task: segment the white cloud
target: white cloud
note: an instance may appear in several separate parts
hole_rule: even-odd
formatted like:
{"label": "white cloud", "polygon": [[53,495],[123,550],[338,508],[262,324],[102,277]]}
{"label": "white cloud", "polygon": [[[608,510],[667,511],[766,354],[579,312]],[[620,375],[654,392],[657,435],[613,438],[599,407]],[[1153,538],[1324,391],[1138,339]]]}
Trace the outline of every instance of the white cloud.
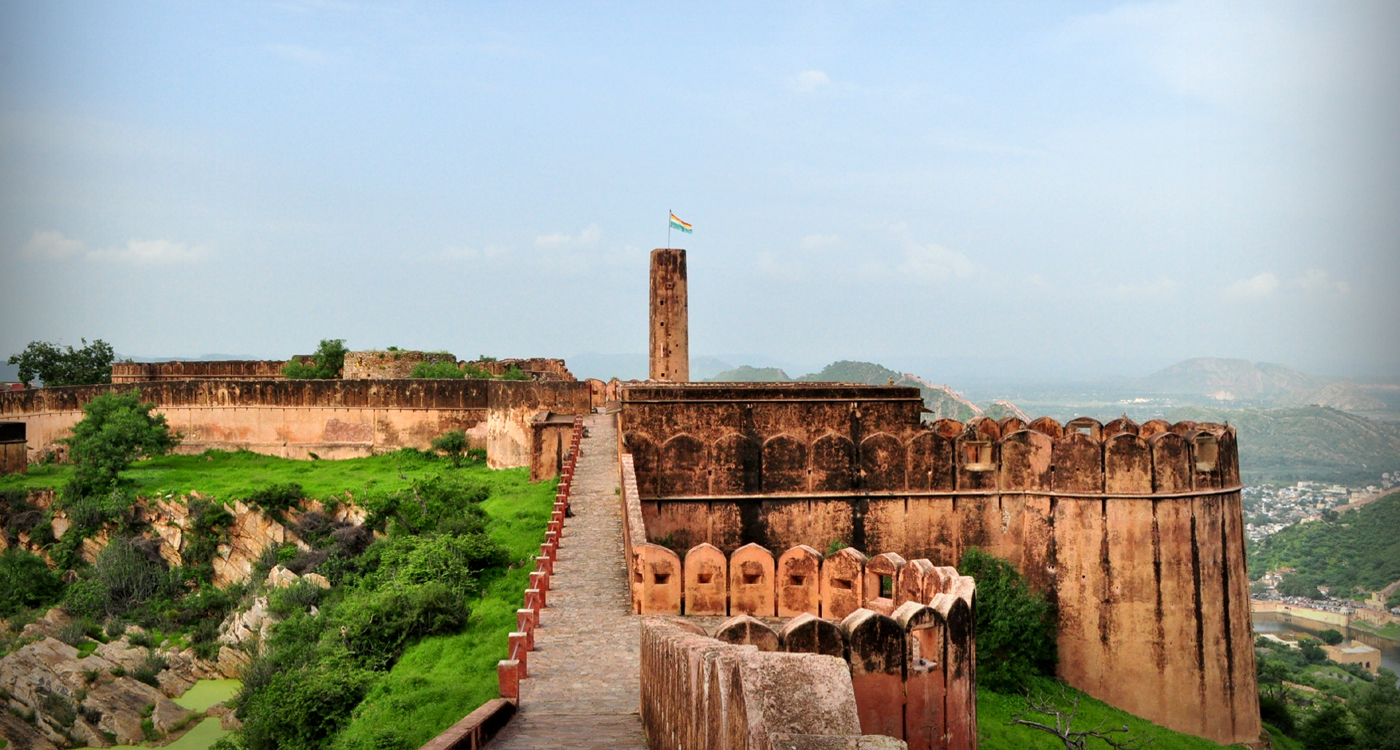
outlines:
{"label": "white cloud", "polygon": [[315,67],[324,66],[328,61],[328,56],[322,52],[296,44],[272,44],[267,47],[273,54],[285,60]]}
{"label": "white cloud", "polygon": [[1237,281],[1231,284],[1226,288],[1225,293],[1228,298],[1236,300],[1254,300],[1266,298],[1277,292],[1281,285],[1279,278],[1273,272],[1265,271],[1253,277]]}
{"label": "white cloud", "polygon": [[1121,284],[1116,286],[1111,290],[1113,295],[1118,298],[1143,302],[1168,300],[1175,297],[1178,286],[1177,282],[1165,277],[1158,280],[1136,284]]}
{"label": "white cloud", "polygon": [[966,278],[974,273],[975,267],[969,259],[961,253],[947,249],[936,244],[909,244],[906,249],[906,257],[897,269],[900,275],[927,282],[941,281],[951,277]]}
{"label": "white cloud", "polygon": [[807,250],[814,250],[833,246],[840,243],[840,237],[835,235],[828,235],[812,234],[804,237],[799,243],[801,248]]}
{"label": "white cloud", "polygon": [[825,72],[817,70],[808,70],[802,72],[796,76],[795,83],[795,88],[798,92],[809,93],[816,91],[817,89],[831,84],[831,80]]}
{"label": "white cloud", "polygon": [[30,259],[55,261],[68,259],[81,253],[85,247],[81,241],[68,238],[59,232],[51,231],[36,231],[22,249],[22,255]]}
{"label": "white cloud", "polygon": [[1271,271],[1265,271],[1253,277],[1237,281],[1227,287],[1225,293],[1228,298],[1243,301],[1264,299],[1272,296],[1282,290],[1291,290],[1310,295],[1327,294],[1342,296],[1348,295],[1352,289],[1346,281],[1332,279],[1326,272],[1318,269],[1310,269],[1297,278],[1284,280]]}
{"label": "white cloud", "polygon": [[1350,285],[1344,281],[1331,279],[1324,271],[1317,269],[1310,269],[1290,284],[1306,293],[1330,293],[1343,296],[1350,293]]}
{"label": "white cloud", "polygon": [[565,249],[577,247],[595,247],[601,238],[601,230],[597,224],[591,224],[575,236],[561,233],[554,233],[536,238],[536,246],[541,249]]}
{"label": "white cloud", "polygon": [[202,260],[209,255],[208,249],[203,246],[192,246],[166,240],[143,240],[131,239],[125,248],[115,248],[95,250],[88,253],[87,258],[98,261],[107,261],[145,265],[162,265],[192,263]]}

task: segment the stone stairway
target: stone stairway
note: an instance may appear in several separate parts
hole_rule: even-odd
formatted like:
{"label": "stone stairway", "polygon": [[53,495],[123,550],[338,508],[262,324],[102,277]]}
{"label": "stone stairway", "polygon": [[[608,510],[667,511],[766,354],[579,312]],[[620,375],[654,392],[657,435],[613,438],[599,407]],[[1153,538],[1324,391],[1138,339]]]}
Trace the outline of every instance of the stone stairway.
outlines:
{"label": "stone stairway", "polygon": [[624,750],[647,747],[639,713],[639,632],[636,618],[631,616],[626,567],[623,553],[615,423],[613,415],[590,415],[584,419],[588,435],[583,439],[571,497],[572,518],[567,519],[551,578],[547,604],[535,633],[536,650],[529,653],[528,678],[520,683],[520,712],[488,746],[494,749],[566,748]]}

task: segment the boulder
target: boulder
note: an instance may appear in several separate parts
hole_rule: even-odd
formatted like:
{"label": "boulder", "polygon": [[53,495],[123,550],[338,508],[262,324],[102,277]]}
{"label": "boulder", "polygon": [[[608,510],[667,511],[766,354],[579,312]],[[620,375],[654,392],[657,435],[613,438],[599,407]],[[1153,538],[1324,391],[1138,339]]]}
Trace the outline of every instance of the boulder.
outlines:
{"label": "boulder", "polygon": [[265,639],[273,621],[267,609],[268,602],[266,597],[257,597],[248,610],[232,612],[220,626],[219,642],[230,645],[239,645],[248,644]]}
{"label": "boulder", "polygon": [[265,583],[268,587],[275,588],[285,588],[294,585],[299,582],[300,578],[297,574],[287,569],[284,565],[279,564],[272,568],[267,577]]}
{"label": "boulder", "polygon": [[82,706],[86,713],[98,712],[100,716],[97,726],[99,730],[115,734],[118,744],[137,744],[145,740],[145,735],[141,725],[143,708],[169,700],[153,687],[124,676],[89,690]]}
{"label": "boulder", "polygon": [[132,645],[126,635],[121,638],[98,646],[94,654],[112,663],[120,666],[128,672],[133,671],[145,662],[150,652],[146,647]]}
{"label": "boulder", "polygon": [[316,573],[307,573],[301,576],[302,580],[313,584],[323,589],[327,589],[331,588],[331,584],[323,575]]}
{"label": "boulder", "polygon": [[231,679],[241,679],[251,662],[250,656],[241,650],[226,645],[220,647],[217,664],[218,671],[223,677]]}
{"label": "boulder", "polygon": [[183,722],[194,716],[194,712],[180,706],[167,698],[163,698],[157,701],[151,718],[156,729],[165,734],[169,734]]}
{"label": "boulder", "polygon": [[25,721],[8,711],[0,710],[0,737],[9,742],[4,750],[58,750],[58,746],[46,738]]}

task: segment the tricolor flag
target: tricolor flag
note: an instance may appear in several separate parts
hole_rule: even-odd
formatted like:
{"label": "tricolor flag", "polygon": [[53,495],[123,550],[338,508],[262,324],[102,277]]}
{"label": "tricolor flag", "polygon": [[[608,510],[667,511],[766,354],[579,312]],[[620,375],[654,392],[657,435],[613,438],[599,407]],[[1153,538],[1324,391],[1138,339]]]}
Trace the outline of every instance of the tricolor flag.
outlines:
{"label": "tricolor flag", "polygon": [[672,212],[670,215],[670,227],[677,229],[686,233],[693,233],[693,226],[690,224],[683,221]]}

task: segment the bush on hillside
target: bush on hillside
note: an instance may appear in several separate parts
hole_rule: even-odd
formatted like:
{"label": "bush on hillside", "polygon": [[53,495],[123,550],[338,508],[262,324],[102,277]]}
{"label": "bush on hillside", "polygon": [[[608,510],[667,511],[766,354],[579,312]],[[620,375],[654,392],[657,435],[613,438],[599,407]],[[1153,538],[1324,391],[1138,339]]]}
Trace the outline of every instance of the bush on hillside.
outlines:
{"label": "bush on hillside", "polygon": [[120,473],[136,460],[166,454],[179,443],[179,436],[171,432],[163,414],[152,414],[155,404],[142,402],[139,389],[120,393],[110,392],[98,396],[83,406],[84,418],[73,427],[71,436],[60,441],[68,446],[70,459],[77,467],[72,483],[66,493],[69,497],[105,494],[116,484]]}
{"label": "bush on hillside", "polygon": [[467,378],[467,372],[450,362],[420,362],[413,367],[409,375],[410,378],[421,379],[463,379]]}
{"label": "bush on hillside", "polygon": [[303,487],[295,482],[284,484],[274,484],[250,494],[243,500],[246,504],[255,507],[268,514],[279,515],[290,509],[297,507],[304,495]]}
{"label": "bush on hillside", "polygon": [[454,430],[445,433],[432,440],[430,445],[433,449],[442,453],[452,460],[454,467],[460,468],[462,462],[463,454],[469,449],[469,443],[464,431]]}
{"label": "bush on hillside", "polygon": [[344,358],[349,351],[344,343],[344,339],[327,339],[321,341],[316,352],[308,362],[293,359],[284,366],[282,372],[286,379],[336,379],[341,377],[344,365]]}
{"label": "bush on hillside", "polygon": [[64,606],[73,616],[105,619],[120,616],[138,607],[146,605],[158,595],[169,596],[175,583],[155,549],[158,543],[139,538],[116,538],[99,553],[93,566],[84,571],[84,577],[67,589]]}
{"label": "bush on hillside", "polygon": [[1329,645],[1339,645],[1344,641],[1344,637],[1342,633],[1334,629],[1327,629],[1318,633],[1318,637],[1325,643]]}
{"label": "bush on hillside", "polygon": [[272,674],[264,687],[251,695],[238,714],[245,722],[240,736],[242,746],[248,750],[320,750],[334,734],[348,722],[354,708],[363,698],[373,678],[372,674],[356,669],[328,665],[319,668],[308,667]]}
{"label": "bush on hillside", "polygon": [[64,585],[58,574],[50,570],[42,558],[22,549],[10,548],[0,554],[0,617],[10,617],[26,609],[46,606],[55,602],[61,597]]}
{"label": "bush on hillside", "polygon": [[1057,662],[1055,611],[1044,596],[1032,590],[1022,575],[1011,564],[973,547],[964,554],[959,573],[974,577],[977,587],[976,630],[976,664],[979,685],[998,692],[1022,692],[1030,679],[1036,676],[1052,676]]}

